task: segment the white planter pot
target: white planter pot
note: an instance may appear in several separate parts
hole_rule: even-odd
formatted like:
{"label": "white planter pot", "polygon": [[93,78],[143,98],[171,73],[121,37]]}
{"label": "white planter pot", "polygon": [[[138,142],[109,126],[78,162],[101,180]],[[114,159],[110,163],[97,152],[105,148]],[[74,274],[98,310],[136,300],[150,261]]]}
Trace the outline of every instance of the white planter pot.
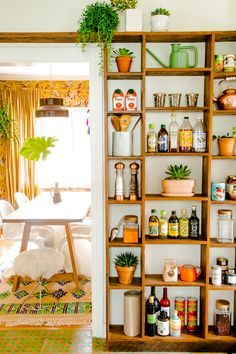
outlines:
{"label": "white planter pot", "polygon": [[126,30],[127,32],[132,31],[142,31],[142,9],[129,9],[125,10],[126,28]]}
{"label": "white planter pot", "polygon": [[168,31],[169,17],[170,16],[162,15],[154,15],[152,16],[151,17],[151,31],[154,32],[164,31]]}

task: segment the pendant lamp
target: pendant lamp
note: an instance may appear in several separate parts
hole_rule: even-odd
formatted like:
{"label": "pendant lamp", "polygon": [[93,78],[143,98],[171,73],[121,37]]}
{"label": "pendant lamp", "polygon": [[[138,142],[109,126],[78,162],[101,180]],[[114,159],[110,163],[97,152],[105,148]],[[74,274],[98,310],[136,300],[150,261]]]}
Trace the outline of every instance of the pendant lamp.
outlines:
{"label": "pendant lamp", "polygon": [[40,108],[36,111],[35,116],[36,118],[51,117],[69,117],[69,111],[63,107],[63,99],[59,98],[42,98],[44,99],[40,99]]}

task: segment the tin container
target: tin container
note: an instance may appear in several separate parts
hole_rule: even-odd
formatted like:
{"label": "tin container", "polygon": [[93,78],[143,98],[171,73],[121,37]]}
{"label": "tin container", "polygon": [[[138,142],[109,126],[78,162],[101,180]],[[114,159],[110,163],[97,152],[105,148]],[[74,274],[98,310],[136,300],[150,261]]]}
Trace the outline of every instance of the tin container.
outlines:
{"label": "tin container", "polygon": [[194,297],[188,297],[187,300],[187,328],[189,332],[195,332],[197,329],[197,319],[198,303],[198,299]]}
{"label": "tin container", "polygon": [[178,312],[178,317],[180,318],[181,322],[181,331],[184,330],[185,326],[185,307],[186,301],[184,297],[175,297],[175,310],[179,311]]}
{"label": "tin container", "polygon": [[227,72],[234,71],[235,69],[235,55],[233,54],[226,54],[228,55],[224,55],[224,71]]}
{"label": "tin container", "polygon": [[224,257],[217,257],[216,261],[217,259],[217,265],[223,266],[227,266],[228,264],[228,259]]}
{"label": "tin container", "polygon": [[212,182],[211,185],[211,200],[218,201],[223,201],[225,200],[226,188],[226,184],[223,182]]}
{"label": "tin container", "polygon": [[236,176],[231,175],[226,178],[226,197],[230,199],[231,200],[236,200]]}
{"label": "tin container", "polygon": [[216,72],[222,72],[224,68],[224,55],[215,55],[214,70]]}
{"label": "tin container", "polygon": [[236,276],[235,272],[234,274],[232,274],[228,272],[226,274],[226,284],[234,286],[236,286]]}
{"label": "tin container", "polygon": [[222,281],[222,275],[221,266],[219,265],[213,265],[212,268],[212,284],[217,286],[221,285]]}

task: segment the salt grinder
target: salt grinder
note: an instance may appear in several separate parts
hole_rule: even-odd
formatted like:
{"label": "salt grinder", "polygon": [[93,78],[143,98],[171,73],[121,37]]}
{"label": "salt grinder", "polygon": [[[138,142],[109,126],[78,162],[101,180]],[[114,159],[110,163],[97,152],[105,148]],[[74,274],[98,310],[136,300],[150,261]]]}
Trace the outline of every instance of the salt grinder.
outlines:
{"label": "salt grinder", "polygon": [[123,174],[123,170],[125,167],[124,163],[120,162],[119,162],[115,164],[116,172],[115,189],[115,197],[113,197],[117,200],[124,200],[124,187]]}
{"label": "salt grinder", "polygon": [[138,192],[138,182],[137,175],[139,167],[139,164],[135,163],[131,163],[129,167],[130,167],[131,171],[130,189],[129,199],[132,200],[138,200],[139,197]]}

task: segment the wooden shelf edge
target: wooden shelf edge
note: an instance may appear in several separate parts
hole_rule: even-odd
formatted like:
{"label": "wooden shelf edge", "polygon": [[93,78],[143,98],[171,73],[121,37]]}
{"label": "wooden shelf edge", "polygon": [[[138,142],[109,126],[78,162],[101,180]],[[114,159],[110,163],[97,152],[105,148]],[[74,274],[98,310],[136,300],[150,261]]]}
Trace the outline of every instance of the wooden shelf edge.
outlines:
{"label": "wooden shelf edge", "polygon": [[145,286],[163,286],[168,287],[166,286],[183,287],[190,287],[188,286],[197,287],[204,287],[206,286],[206,282],[201,278],[199,277],[196,281],[192,282],[190,282],[179,280],[176,282],[167,282],[163,281],[162,274],[154,274],[156,275],[150,274],[145,274]]}
{"label": "wooden shelf edge", "polygon": [[154,240],[148,239],[148,235],[146,235],[145,242],[145,244],[174,244],[178,245],[188,244],[194,244],[198,245],[202,244],[206,245],[207,243],[207,241],[205,240],[194,240],[189,238],[183,239],[173,239],[169,238],[163,239],[152,239]]}
{"label": "wooden shelf edge", "polygon": [[176,200],[193,201],[207,201],[209,200],[207,196],[205,196],[197,194],[192,197],[183,197],[185,196],[179,197],[166,197],[159,194],[146,194],[145,199],[147,201],[153,201],[157,200],[168,201]]}
{"label": "wooden shelf edge", "polygon": [[210,247],[228,248],[231,247],[233,248],[236,247],[236,242],[232,243],[221,243],[217,242],[217,238],[210,238]]}

